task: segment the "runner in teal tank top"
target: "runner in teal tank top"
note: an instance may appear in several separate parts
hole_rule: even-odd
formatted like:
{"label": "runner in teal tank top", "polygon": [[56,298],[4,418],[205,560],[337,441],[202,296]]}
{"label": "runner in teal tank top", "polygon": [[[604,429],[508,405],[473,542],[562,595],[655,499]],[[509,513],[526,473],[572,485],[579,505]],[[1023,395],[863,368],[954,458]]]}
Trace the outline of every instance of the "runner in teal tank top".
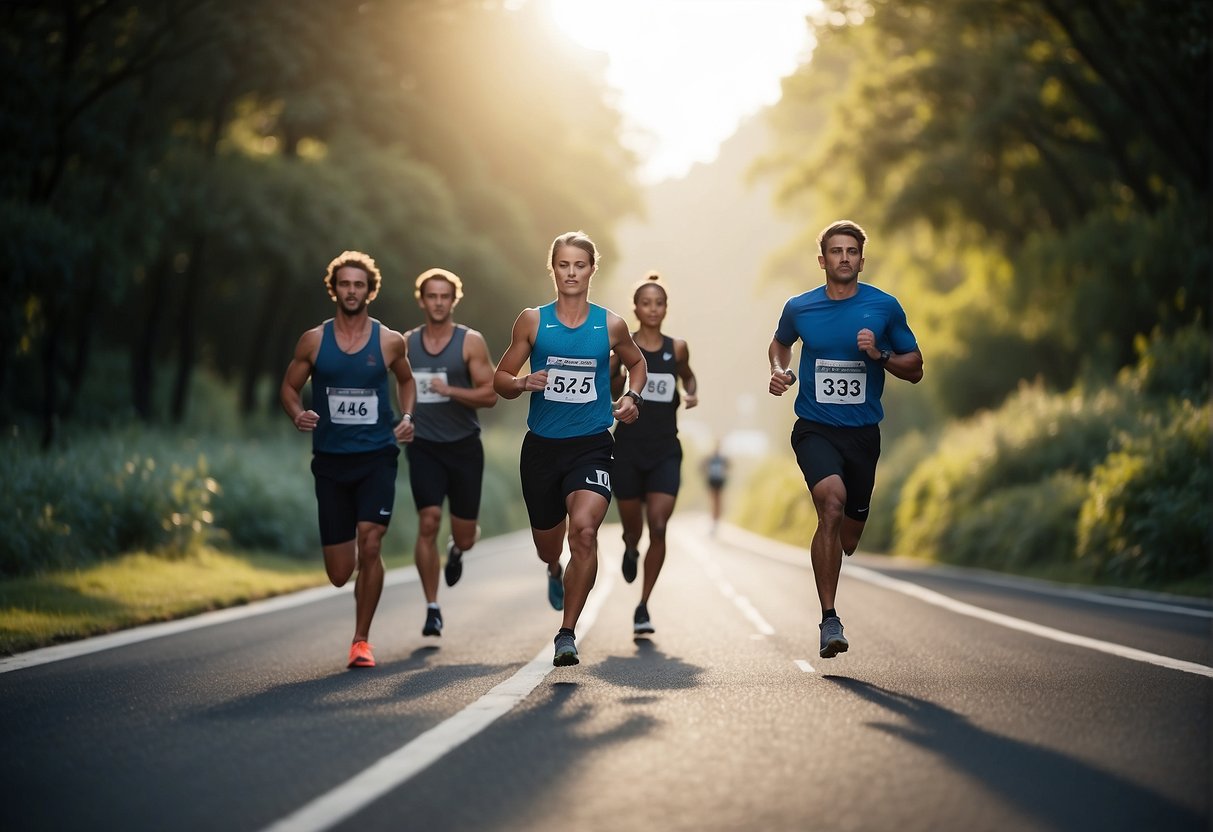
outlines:
{"label": "runner in teal tank top", "polygon": [[[511,342],[496,368],[493,387],[502,398],[511,399],[530,393],[529,428],[520,453],[520,477],[538,557],[547,565],[549,603],[563,614],[562,626],[555,638],[554,665],[561,666],[578,664],[574,630],[597,574],[597,532],[607,512],[611,495],[612,439],[609,429],[614,419],[631,424],[641,416],[642,390],[646,382],[645,360],[620,316],[588,301],[591,279],[597,268],[598,252],[592,240],[582,232],[570,232],[556,237],[549,251],[548,266],[558,297],[548,306],[523,310],[513,326]],[[609,381],[610,355],[613,350],[629,373],[629,389],[613,403]],[[567,533],[571,558],[563,573],[560,561]],[[529,359],[531,372],[517,375]]]}

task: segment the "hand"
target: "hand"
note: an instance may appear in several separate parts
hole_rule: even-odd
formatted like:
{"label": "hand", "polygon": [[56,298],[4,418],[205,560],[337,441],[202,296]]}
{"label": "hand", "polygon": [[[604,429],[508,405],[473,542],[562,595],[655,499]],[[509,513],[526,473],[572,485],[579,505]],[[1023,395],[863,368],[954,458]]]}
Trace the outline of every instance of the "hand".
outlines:
{"label": "hand", "polygon": [[634,423],[639,417],[639,408],[633,398],[625,393],[615,404],[613,410],[613,416],[619,421],[626,424]]}
{"label": "hand", "polygon": [[857,346],[858,350],[868,355],[868,357],[874,360],[879,359],[880,355],[880,351],[876,346],[876,337],[872,330],[865,328],[859,331],[857,335]]}
{"label": "hand", "polygon": [[697,393],[685,393],[682,397],[682,401],[685,408],[688,409],[694,408],[698,403],[698,398]]}
{"label": "hand", "polygon": [[546,388],[548,374],[546,370],[530,373],[523,377],[523,383],[522,390],[525,392],[539,392]]}
{"label": "hand", "polygon": [[430,392],[436,395],[444,397],[449,397],[450,393],[450,388],[448,384],[439,378],[436,377],[431,379],[428,386]]}
{"label": "hand", "polygon": [[789,370],[785,370],[781,372],[772,372],[769,384],[769,391],[772,395],[781,396],[785,392],[795,383],[796,379],[795,375]]}
{"label": "hand", "polygon": [[319,414],[312,410],[303,410],[294,418],[293,422],[298,431],[303,432],[310,432],[314,430],[318,424],[319,420]]}
{"label": "hand", "polygon": [[404,418],[402,417],[396,425],[393,430],[394,435],[398,443],[409,443],[413,441],[415,430],[412,418]]}

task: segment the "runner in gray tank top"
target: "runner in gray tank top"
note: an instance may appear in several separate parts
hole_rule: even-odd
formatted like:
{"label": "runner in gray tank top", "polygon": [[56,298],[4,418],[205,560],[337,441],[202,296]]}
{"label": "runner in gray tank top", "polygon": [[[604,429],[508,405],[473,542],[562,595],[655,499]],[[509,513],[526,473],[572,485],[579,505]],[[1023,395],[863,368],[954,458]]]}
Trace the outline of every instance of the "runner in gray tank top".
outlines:
{"label": "runner in gray tank top", "polygon": [[463,573],[462,555],[473,547],[478,537],[478,520],[484,464],[477,409],[495,406],[498,397],[492,386],[494,370],[485,340],[480,333],[453,321],[453,310],[463,296],[463,280],[448,270],[434,268],[422,273],[415,281],[415,297],[426,318],[424,324],[406,333],[408,352],[417,384],[416,437],[406,450],[412,491],[418,515],[418,532],[413,554],[427,604],[423,636],[441,636],[444,623],[438,600],[439,555],[437,545],[444,499],[448,504],[451,530],[444,573],[447,586],[454,586]]}

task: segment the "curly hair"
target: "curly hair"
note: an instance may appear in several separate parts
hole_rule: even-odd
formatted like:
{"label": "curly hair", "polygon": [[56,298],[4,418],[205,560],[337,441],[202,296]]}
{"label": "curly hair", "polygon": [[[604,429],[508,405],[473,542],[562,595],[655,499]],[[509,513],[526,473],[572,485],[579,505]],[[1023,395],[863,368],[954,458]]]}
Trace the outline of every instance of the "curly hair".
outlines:
{"label": "curly hair", "polygon": [[431,268],[420,275],[416,278],[414,296],[420,301],[424,284],[429,280],[435,278],[444,280],[451,284],[454,290],[454,299],[457,303],[463,296],[463,287],[462,280],[455,274],[447,270],[439,268]]}
{"label": "curly hair", "polygon": [[369,291],[367,299],[368,303],[376,298],[381,284],[381,274],[373,258],[363,252],[346,250],[331,261],[328,265],[324,280],[330,299],[337,300],[335,284],[337,271],[344,267],[352,267],[360,269],[366,273]]}

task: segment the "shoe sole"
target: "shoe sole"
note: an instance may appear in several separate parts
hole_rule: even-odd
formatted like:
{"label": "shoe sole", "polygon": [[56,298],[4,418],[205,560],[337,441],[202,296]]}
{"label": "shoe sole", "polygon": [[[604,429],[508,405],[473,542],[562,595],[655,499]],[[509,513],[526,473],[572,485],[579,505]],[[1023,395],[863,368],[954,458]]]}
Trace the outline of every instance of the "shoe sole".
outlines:
{"label": "shoe sole", "polygon": [[641,635],[653,634],[656,630],[650,625],[634,625],[634,634]]}
{"label": "shoe sole", "polygon": [[558,654],[553,658],[553,666],[571,666],[579,664],[579,660],[578,655],[575,653],[564,653]]}
{"label": "shoe sole", "polygon": [[819,654],[821,658],[832,658],[842,653],[847,652],[849,645],[845,639],[832,639],[821,649]]}
{"label": "shoe sole", "polygon": [[422,629],[422,635],[426,636],[441,637],[441,630],[437,629],[427,628]]}
{"label": "shoe sole", "polygon": [[445,583],[449,587],[453,587],[460,579],[462,572],[462,564],[456,564],[454,569],[449,562],[444,570]]}

